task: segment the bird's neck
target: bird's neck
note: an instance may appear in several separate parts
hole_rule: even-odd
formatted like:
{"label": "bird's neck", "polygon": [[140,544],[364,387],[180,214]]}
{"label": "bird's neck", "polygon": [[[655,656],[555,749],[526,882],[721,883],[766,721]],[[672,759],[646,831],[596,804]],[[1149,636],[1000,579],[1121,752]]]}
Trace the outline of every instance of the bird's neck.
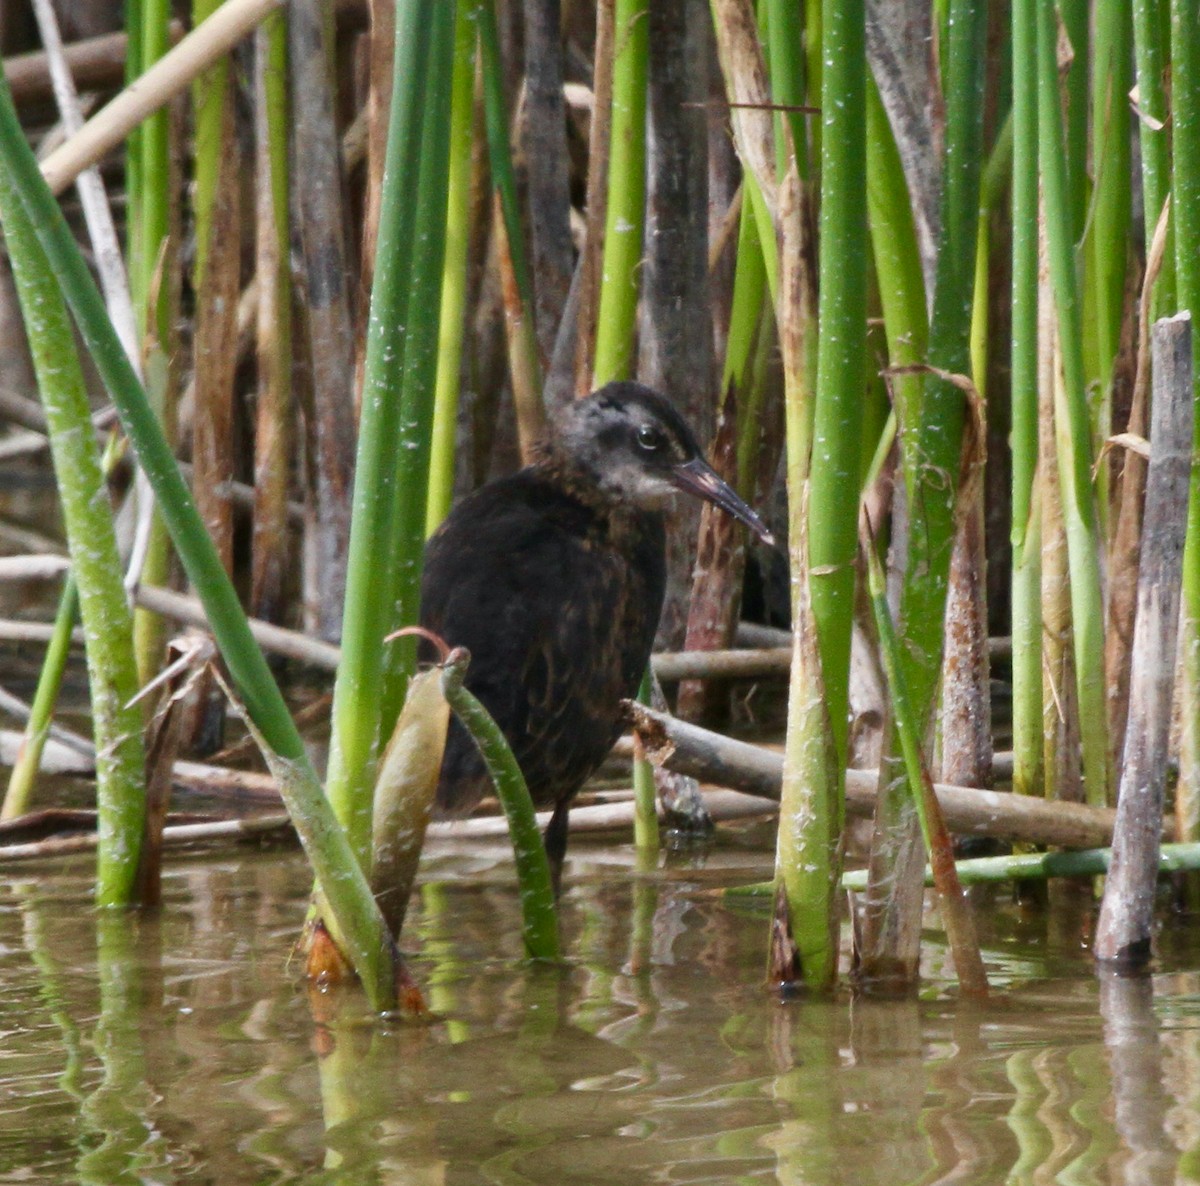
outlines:
{"label": "bird's neck", "polygon": [[584,461],[552,440],[544,440],[535,447],[534,459],[530,468],[542,478],[587,506],[608,513],[619,505],[612,495],[604,489],[600,474]]}
{"label": "bird's neck", "polygon": [[602,474],[585,460],[553,441],[545,441],[536,448],[531,470],[543,480],[587,508],[617,532],[642,527],[644,522],[658,518],[658,510],[639,506],[605,483]]}

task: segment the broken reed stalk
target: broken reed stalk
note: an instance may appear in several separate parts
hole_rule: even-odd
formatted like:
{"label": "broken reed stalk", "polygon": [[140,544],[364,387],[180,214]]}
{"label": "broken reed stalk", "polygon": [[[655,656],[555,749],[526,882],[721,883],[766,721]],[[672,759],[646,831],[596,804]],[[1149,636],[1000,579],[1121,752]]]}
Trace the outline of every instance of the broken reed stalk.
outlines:
{"label": "broken reed stalk", "polygon": [[[97,747],[96,785],[100,835],[95,896],[99,906],[125,906],[133,902],[146,813],[141,708],[132,702],[138,687],[132,644],[132,621],[122,582],[113,518],[93,434],[84,378],[62,294],[35,230],[36,224],[15,183],[11,140],[0,165],[0,215],[49,428],[53,460],[86,638],[93,726]],[[23,137],[5,85],[0,81],[0,116],[7,116],[7,136]],[[26,147],[27,164],[37,168]]]}
{"label": "broken reed stalk", "polygon": [[986,997],[988,984],[980,952],[974,917],[957,876],[952,842],[936,796],[922,749],[920,721],[909,698],[900,661],[900,646],[886,598],[886,580],[872,540],[868,537],[862,542],[867,561],[869,591],[889,693],[892,718],[901,746],[907,776],[928,859],[932,868],[940,913],[962,990],[970,996]]}
{"label": "broken reed stalk", "polygon": [[1038,170],[1036,152],[1030,147],[1037,144],[1036,39],[1035,0],[1013,0],[1011,16],[1013,75],[1013,141],[1022,148],[1012,157],[1012,270],[1011,293],[1012,344],[1010,390],[1011,442],[1011,503],[1010,540],[1012,551],[1011,586],[1014,790],[1022,794],[1042,795],[1045,789],[1043,736],[1041,574],[1041,508],[1036,479],[1038,454]]}
{"label": "broken reed stalk", "polygon": [[[1197,33],[1195,8],[1184,0],[1172,0],[1170,7],[1171,32],[1174,169],[1172,191],[1175,228],[1175,257],[1178,306],[1192,314],[1193,387],[1195,404],[1200,408],[1200,309],[1200,38]],[[1182,627],[1180,779],[1176,797],[1189,824],[1188,833],[1177,838],[1193,840],[1200,831],[1200,713],[1200,411],[1194,421],[1190,494],[1184,561]]]}
{"label": "broken reed stalk", "polygon": [[452,652],[441,674],[441,688],[453,711],[472,737],[488,770],[507,819],[514,852],[523,916],[523,935],[527,952],[534,959],[557,960],[560,952],[555,897],[548,859],[537,824],[532,802],[522,773],[502,732],[483,706],[462,684],[470,656],[460,648]]}
{"label": "broken reed stalk", "polygon": [[410,198],[417,188],[422,138],[422,106],[429,60],[431,21],[424,20],[418,3],[405,3],[398,12],[393,92],[380,220],[366,344],[357,457],[347,560],[345,608],[342,617],[342,654],[335,683],[327,793],[364,868],[368,858],[383,685],[384,637],[394,625],[390,544],[394,534],[397,439],[400,431],[403,369],[416,207]]}
{"label": "broken reed stalk", "polygon": [[[373,1007],[384,1011],[396,1003],[395,967],[386,930],[364,875],[322,792],[288,708],[253,637],[232,585],[200,520],[169,446],[107,316],[100,295],[61,212],[44,181],[22,131],[6,85],[0,79],[0,153],[61,289],[71,306],[75,320],[154,490],[186,573],[204,603],[218,647],[254,721],[288,776],[281,792],[347,944],[347,949]],[[140,739],[140,713],[138,726],[121,731]],[[91,426],[77,438],[91,441]]]}
{"label": "broken reed stalk", "polygon": [[1186,313],[1156,323],[1152,331],[1154,388],[1152,406],[1151,457],[1147,476],[1130,693],[1130,715],[1120,789],[1111,873],[1106,882],[1095,945],[1096,960],[1125,969],[1137,969],[1149,963],[1172,701],[1193,423],[1191,317]]}
{"label": "broken reed stalk", "polygon": [[282,617],[286,575],[291,547],[288,529],[289,462],[292,444],[293,293],[290,264],[290,231],[288,137],[289,122],[287,33],[285,13],[273,12],[255,33],[254,90],[256,200],[255,205],[255,261],[257,278],[256,339],[257,401],[254,430],[254,473],[250,611],[254,616],[274,621]]}
{"label": "broken reed stalk", "polygon": [[1057,53],[1059,29],[1051,0],[1038,0],[1037,32],[1038,136],[1050,273],[1053,284],[1064,387],[1055,401],[1055,428],[1069,567],[1074,653],[1086,801],[1097,806],[1110,802],[1111,773],[1106,719],[1103,629],[1104,621],[1099,569],[1101,540],[1092,472],[1092,427],[1087,401],[1081,318],[1074,257],[1072,221],[1074,208],[1067,155],[1074,146],[1064,139]]}

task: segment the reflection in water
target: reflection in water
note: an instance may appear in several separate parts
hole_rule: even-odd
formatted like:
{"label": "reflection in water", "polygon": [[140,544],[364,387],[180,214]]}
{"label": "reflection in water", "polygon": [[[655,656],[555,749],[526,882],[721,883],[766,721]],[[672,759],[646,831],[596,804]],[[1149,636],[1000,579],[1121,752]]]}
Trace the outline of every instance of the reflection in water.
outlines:
{"label": "reflection in water", "polygon": [[1104,1025],[1104,1039],[1111,1071],[1116,1130],[1127,1153],[1123,1168],[1123,1180],[1131,1186],[1155,1186],[1173,1181],[1177,1154],[1164,1142],[1167,1100],[1163,1085],[1162,1051],[1158,1035],[1158,1023],[1154,1013],[1154,990],[1149,976],[1123,977],[1104,972],[1100,974],[1100,1009]]}
{"label": "reflection in water", "polygon": [[[565,964],[551,968],[522,959],[520,914],[502,847],[434,853],[404,942],[437,1014],[429,1023],[379,1023],[354,994],[320,999],[316,1018],[288,960],[310,881],[296,854],[187,863],[170,870],[160,918],[95,913],[89,904],[91,867],[0,888],[0,1182],[406,1184],[703,1182],[878,1186],[935,1183],[1194,1182],[1200,1131],[1200,977],[1179,971],[1152,981],[1098,981],[1070,935],[1047,961],[1045,922],[1001,907],[981,912],[996,998],[984,1006],[958,1002],[949,981],[931,981],[922,999],[801,999],[782,1005],[762,985],[764,920],[707,892],[716,883],[760,877],[771,854],[715,850],[705,870],[639,870],[612,849],[576,853],[564,906]],[[1195,948],[1170,953],[1176,967],[1197,967]]]}

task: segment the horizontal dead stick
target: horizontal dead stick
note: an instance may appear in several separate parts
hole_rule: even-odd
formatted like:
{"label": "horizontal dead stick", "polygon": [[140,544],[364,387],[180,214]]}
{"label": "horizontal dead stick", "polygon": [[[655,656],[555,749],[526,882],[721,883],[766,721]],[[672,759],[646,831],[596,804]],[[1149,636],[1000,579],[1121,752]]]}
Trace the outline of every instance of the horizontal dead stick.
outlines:
{"label": "horizontal dead stick", "polygon": [[651,661],[655,676],[666,682],[688,679],[713,678],[750,678],[768,676],[785,676],[790,669],[791,647],[673,652],[665,652],[652,656]]}
{"label": "horizontal dead stick", "polygon": [[[251,841],[291,842],[296,837],[290,819],[285,812],[246,818],[193,824],[169,825],[163,830],[163,844],[165,848],[175,849],[205,844]],[[97,844],[96,833],[51,838],[28,843],[0,846],[0,866],[74,855],[94,851]]]}
{"label": "horizontal dead stick", "polygon": [[[281,843],[294,841],[295,832],[286,813],[272,813],[240,819],[174,825],[168,824],[163,833],[164,848],[171,849],[253,841]],[[53,837],[21,844],[0,845],[0,866],[56,858],[94,851],[97,842],[94,831],[82,834]],[[572,834],[606,833],[631,829],[635,804],[626,802],[579,807],[571,813],[570,821]],[[428,838],[448,841],[506,839],[509,827],[503,814],[457,821],[438,821],[429,825]],[[775,807],[762,799],[730,791],[706,791],[704,801],[714,821],[754,818],[775,813]],[[538,825],[544,827],[550,819],[551,812],[538,813]]]}
{"label": "horizontal dead stick", "polygon": [[[948,826],[953,833],[1073,848],[1104,847],[1111,843],[1115,818],[1114,810],[1071,803],[1050,802],[1016,794],[937,784],[935,789]],[[784,761],[779,754],[716,734],[630,702],[628,711],[651,761],[692,777],[778,802]],[[852,770],[847,772],[846,805],[848,814],[869,817],[875,810],[877,772]]]}
{"label": "horizontal dead stick", "polygon": [[[572,809],[569,820],[571,834],[601,833],[632,828],[635,806],[631,799],[626,801],[583,806]],[[703,794],[704,803],[714,821],[728,821],[773,815],[778,808],[761,798],[733,791],[707,790]],[[507,836],[507,823],[503,814],[459,820],[435,821],[429,825],[428,837],[447,840],[497,838]],[[543,828],[549,823],[552,812],[537,812],[537,823]]]}
{"label": "horizontal dead stick", "polygon": [[[735,632],[735,644],[739,647],[754,647],[766,649],[787,647],[791,645],[791,633],[787,630],[751,622],[739,622]],[[1011,636],[995,636],[988,639],[989,656],[993,659],[1011,656]]]}
{"label": "horizontal dead stick", "polygon": [[[264,649],[304,662],[325,670],[335,670],[340,659],[340,647],[285,628],[255,619],[250,619],[251,633]],[[159,587],[139,586],[134,597],[137,604],[171,619],[207,629],[207,618],[200,602],[196,599]]]}
{"label": "horizontal dead stick", "polygon": [[0,582],[13,581],[50,580],[59,576],[71,566],[68,557],[51,554],[30,554],[17,556],[0,557]]}
{"label": "horizontal dead stick", "polygon": [[[64,56],[77,90],[81,92],[121,86],[124,82],[127,36],[122,31],[71,42],[64,46]],[[7,57],[2,65],[17,106],[25,103],[53,99],[53,92],[47,55],[43,50]],[[181,23],[173,21],[170,26],[171,39],[176,42],[182,34]]]}

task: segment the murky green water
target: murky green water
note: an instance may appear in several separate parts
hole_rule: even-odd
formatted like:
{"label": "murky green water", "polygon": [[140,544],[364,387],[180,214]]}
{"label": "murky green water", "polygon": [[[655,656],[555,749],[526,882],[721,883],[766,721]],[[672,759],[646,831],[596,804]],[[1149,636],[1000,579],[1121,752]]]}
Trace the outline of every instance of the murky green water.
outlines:
{"label": "murky green water", "polygon": [[[522,962],[516,903],[502,847],[440,848],[433,853],[406,943],[438,1017],[428,1024],[381,1025],[352,1008],[331,1025],[318,1024],[288,962],[309,882],[299,854],[258,855],[175,864],[167,874],[167,905],[157,921],[97,917],[89,905],[89,864],[6,877],[0,903],[0,1182],[199,1183],[814,1183],[1172,1182],[1200,1177],[1200,974],[1166,971],[1151,981],[1097,983],[1072,929],[983,901],[990,970],[1002,991],[985,1007],[959,1003],[938,972],[943,955],[932,947],[926,997],[907,1001],[798,1001],[782,1006],[761,988],[764,920],[719,901],[711,887],[765,873],[768,852],[721,849],[701,867],[636,876],[624,849],[586,848],[575,858],[563,910],[570,964],[557,970]],[[1197,967],[1194,944],[1178,944],[1165,957],[1179,967]]]}

